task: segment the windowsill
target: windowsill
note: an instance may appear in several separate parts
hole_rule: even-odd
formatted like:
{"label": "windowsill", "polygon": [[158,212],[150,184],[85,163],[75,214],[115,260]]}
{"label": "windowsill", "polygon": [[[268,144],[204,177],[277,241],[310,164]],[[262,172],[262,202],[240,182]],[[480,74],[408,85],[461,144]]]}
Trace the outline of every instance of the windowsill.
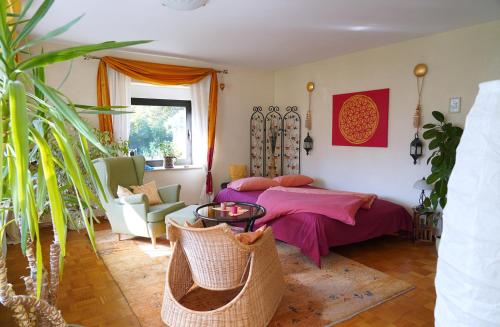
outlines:
{"label": "windowsill", "polygon": [[174,168],[155,167],[154,168],[153,170],[145,170],[145,173],[149,172],[166,171],[188,170],[198,170],[203,168],[201,166],[191,165],[180,165],[178,166],[174,166]]}

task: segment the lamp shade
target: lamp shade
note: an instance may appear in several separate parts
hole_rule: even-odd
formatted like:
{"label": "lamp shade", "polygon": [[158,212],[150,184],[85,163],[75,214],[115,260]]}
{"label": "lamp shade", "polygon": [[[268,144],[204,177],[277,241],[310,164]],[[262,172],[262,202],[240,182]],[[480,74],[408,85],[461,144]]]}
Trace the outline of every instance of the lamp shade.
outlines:
{"label": "lamp shade", "polygon": [[433,186],[428,184],[427,183],[425,179],[426,178],[423,178],[418,180],[414,183],[413,188],[419,190],[424,190],[424,191],[428,190],[432,190],[433,188]]}
{"label": "lamp shade", "polygon": [[169,8],[176,10],[194,10],[203,6],[209,1],[207,0],[161,0],[162,5]]}

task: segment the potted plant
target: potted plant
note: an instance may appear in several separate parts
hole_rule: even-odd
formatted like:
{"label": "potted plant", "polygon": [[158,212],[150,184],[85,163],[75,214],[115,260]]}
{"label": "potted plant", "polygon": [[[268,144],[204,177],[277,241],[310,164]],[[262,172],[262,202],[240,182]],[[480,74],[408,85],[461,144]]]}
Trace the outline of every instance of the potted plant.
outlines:
{"label": "potted plant", "polygon": [[178,157],[178,153],[175,149],[174,145],[172,141],[163,141],[158,145],[158,149],[163,156],[164,160],[164,168],[174,168],[174,163],[177,157]]}
{"label": "potted plant", "polygon": [[[423,134],[423,138],[429,141],[429,150],[433,151],[427,160],[427,164],[431,163],[431,173],[426,179],[427,183],[434,186],[429,196],[424,201],[424,207],[432,208],[435,212],[438,207],[445,208],[447,201],[448,182],[455,164],[456,154],[456,150],[460,142],[461,137],[463,133],[463,129],[459,126],[455,126],[451,123],[446,121],[444,114],[438,111],[433,111],[432,114],[437,123],[430,123],[423,126],[426,130]],[[436,238],[436,246],[439,247],[440,233],[439,229]],[[438,228],[442,222],[437,221]]]}
{"label": "potted plant", "polygon": [[[70,201],[66,198],[57,178],[56,168],[63,171],[75,193],[81,208],[90,207],[96,195],[86,182],[91,181],[95,190],[101,190],[102,186],[93,167],[89,153],[89,143],[93,145],[105,154],[108,150],[101,144],[96,136],[80,117],[77,112],[91,108],[90,112],[112,113],[109,108],[99,108],[76,105],[58,90],[45,83],[44,68],[49,64],[70,60],[92,52],[142,43],[144,41],[126,42],[105,42],[100,44],[76,46],[55,51],[36,53],[35,51],[43,42],[64,32],[76,23],[80,18],[75,19],[67,24],[44,35],[31,38],[31,33],[53,5],[53,0],[41,1],[39,8],[32,8],[34,1],[0,1],[0,116],[0,217],[4,217],[7,212],[12,213],[21,233],[21,249],[27,260],[30,275],[25,278],[26,295],[17,295],[8,282],[6,260],[0,255],[0,303],[12,311],[14,319],[19,326],[33,326],[38,325],[67,326],[60,311],[55,307],[60,276],[60,269],[63,265],[66,248],[68,208]],[[53,241],[50,246],[49,257],[50,269],[45,268],[39,230],[39,217],[46,209],[50,210],[53,229]],[[93,225],[94,213],[80,210],[91,244],[95,250]],[[0,219],[0,236],[4,230],[6,221]],[[52,137],[56,141],[52,147],[47,141]],[[71,134],[70,127],[74,128],[75,133]]]}
{"label": "potted plant", "polygon": [[[81,230],[86,228],[81,213],[82,209],[89,213],[91,209],[95,216],[99,217],[104,215],[104,211],[98,201],[92,200],[91,208],[85,206],[85,204],[79,202],[71,180],[67,176],[65,169],[56,166],[56,172],[59,185],[67,204],[68,218],[67,216],[68,229],[73,230]],[[128,141],[116,141],[111,138],[109,132],[104,132],[94,128],[92,130],[101,144],[106,148],[108,157],[118,157],[128,154]],[[89,144],[89,154],[91,161],[104,156],[103,152],[93,144]],[[60,160],[64,159],[62,155],[58,150],[57,143],[53,137],[49,137],[48,143],[53,149],[55,156]],[[49,210],[45,210],[41,217],[42,222],[50,222],[50,214]],[[87,179],[86,184],[96,195],[98,190],[95,189],[91,181]],[[82,161],[78,159],[77,165],[83,170],[85,169]],[[78,151],[78,144],[73,143],[74,150]],[[68,127],[72,134],[76,133],[74,128]]]}

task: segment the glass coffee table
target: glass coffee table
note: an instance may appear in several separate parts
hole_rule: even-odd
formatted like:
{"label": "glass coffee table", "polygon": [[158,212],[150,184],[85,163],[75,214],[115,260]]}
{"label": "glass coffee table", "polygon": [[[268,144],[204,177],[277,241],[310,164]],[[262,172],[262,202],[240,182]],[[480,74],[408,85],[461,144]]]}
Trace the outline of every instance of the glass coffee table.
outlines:
{"label": "glass coffee table", "polygon": [[[216,222],[216,224],[223,223],[233,224],[234,223],[246,223],[245,232],[252,231],[255,220],[262,217],[266,214],[265,208],[256,204],[244,202],[226,202],[226,209],[224,210],[220,203],[209,203],[198,207],[195,211],[196,217],[206,221]],[[238,208],[238,212],[236,214],[232,213],[234,205]]]}

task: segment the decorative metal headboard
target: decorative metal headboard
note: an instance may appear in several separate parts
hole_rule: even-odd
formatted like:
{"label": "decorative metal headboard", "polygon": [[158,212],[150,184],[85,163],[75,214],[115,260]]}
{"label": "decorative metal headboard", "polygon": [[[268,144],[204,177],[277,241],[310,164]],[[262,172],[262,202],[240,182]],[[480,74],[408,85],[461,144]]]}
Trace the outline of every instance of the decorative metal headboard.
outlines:
{"label": "decorative metal headboard", "polygon": [[300,153],[301,131],[301,119],[296,106],[290,106],[286,107],[286,113],[282,116],[279,111],[279,106],[270,106],[266,115],[262,114],[262,107],[258,106],[253,108],[253,113],[250,119],[250,176],[265,176],[272,177],[280,175],[292,174],[296,174],[300,173]]}
{"label": "decorative metal headboard", "polygon": [[265,129],[264,116],[262,112],[262,107],[257,106],[253,108],[253,113],[250,119],[250,176],[264,176],[264,168],[265,146]]}
{"label": "decorative metal headboard", "polygon": [[286,112],[283,117],[283,157],[282,175],[300,174],[300,157],[301,127],[301,118],[298,112],[297,106],[286,106]]}

